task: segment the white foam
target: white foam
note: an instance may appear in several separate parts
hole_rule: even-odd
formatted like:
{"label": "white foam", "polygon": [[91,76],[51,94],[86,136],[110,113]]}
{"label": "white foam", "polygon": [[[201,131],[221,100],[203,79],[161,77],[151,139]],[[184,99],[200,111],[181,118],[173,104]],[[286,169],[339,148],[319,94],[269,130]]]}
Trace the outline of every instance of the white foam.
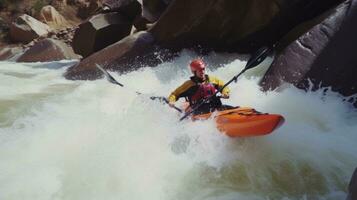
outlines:
{"label": "white foam", "polygon": [[[262,112],[279,113],[285,116],[286,121],[284,125],[272,134],[265,137],[232,139],[218,132],[210,120],[194,123],[189,120],[178,122],[179,116],[176,111],[158,102],[149,100],[149,96],[167,96],[174,88],[187,79],[190,74],[186,66],[189,60],[198,56],[191,52],[183,51],[181,56],[169,63],[164,63],[155,68],[147,68],[120,76],[116,73],[112,73],[116,80],[124,84],[124,88],[109,83],[104,79],[93,81],[68,81],[61,76],[65,69],[59,67],[55,69],[43,68],[43,64],[0,63],[1,94],[0,99],[0,199],[186,199],[339,199],[344,195],[352,171],[357,165],[355,111],[351,113],[352,107],[337,94],[330,92],[323,96],[322,91],[304,93],[289,85],[285,90],[262,93],[258,86],[259,79],[272,59],[266,61],[263,66],[246,72],[237,82],[230,85],[232,96],[224,102],[232,105],[251,106]],[[243,69],[247,57],[233,54],[217,54],[213,53],[203,58],[208,62],[209,73],[227,81]],[[59,66],[55,61],[45,66]],[[141,91],[144,95],[137,96],[135,91]]]}

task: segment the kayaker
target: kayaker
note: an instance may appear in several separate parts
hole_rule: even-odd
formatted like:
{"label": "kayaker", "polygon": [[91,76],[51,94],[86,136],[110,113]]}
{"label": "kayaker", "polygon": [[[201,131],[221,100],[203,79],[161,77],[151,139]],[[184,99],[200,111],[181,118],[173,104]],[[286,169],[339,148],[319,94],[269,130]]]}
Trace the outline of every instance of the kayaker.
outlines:
{"label": "kayaker", "polygon": [[[172,92],[168,98],[170,106],[174,106],[175,103],[179,98],[184,97],[191,107],[196,104],[201,102],[202,100],[211,96],[220,88],[224,86],[224,82],[217,78],[213,76],[207,75],[205,72],[205,63],[200,59],[195,59],[191,61],[189,66],[193,75],[190,79],[186,81],[180,86]],[[221,99],[217,97],[218,98],[212,98],[212,101],[201,106],[195,114],[209,112],[222,107]],[[222,92],[220,97],[225,99],[229,98],[229,93],[230,91],[228,87],[225,87]]]}

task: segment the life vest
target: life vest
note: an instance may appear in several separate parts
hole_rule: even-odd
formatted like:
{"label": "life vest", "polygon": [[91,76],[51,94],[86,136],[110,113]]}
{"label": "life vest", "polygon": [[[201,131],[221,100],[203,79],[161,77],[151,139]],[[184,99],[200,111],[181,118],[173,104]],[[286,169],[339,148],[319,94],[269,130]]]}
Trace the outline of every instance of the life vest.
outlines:
{"label": "life vest", "polygon": [[199,83],[197,84],[198,88],[195,93],[191,96],[190,100],[190,104],[194,104],[198,102],[200,100],[207,98],[211,96],[217,91],[214,85],[211,83],[203,82],[205,83]]}

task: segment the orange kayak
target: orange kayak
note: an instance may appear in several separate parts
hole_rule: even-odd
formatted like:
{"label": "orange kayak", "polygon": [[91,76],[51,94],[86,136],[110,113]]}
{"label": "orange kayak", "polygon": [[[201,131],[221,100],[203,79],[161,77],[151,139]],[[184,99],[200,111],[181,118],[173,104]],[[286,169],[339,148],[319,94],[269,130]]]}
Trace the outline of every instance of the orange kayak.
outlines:
{"label": "orange kayak", "polygon": [[194,120],[202,120],[210,118],[213,115],[218,130],[227,135],[231,137],[245,137],[266,135],[270,133],[276,129],[283,124],[285,120],[283,116],[277,114],[273,114],[261,113],[252,108],[246,107],[237,107],[221,111],[217,111],[212,113],[193,115],[192,118]]}

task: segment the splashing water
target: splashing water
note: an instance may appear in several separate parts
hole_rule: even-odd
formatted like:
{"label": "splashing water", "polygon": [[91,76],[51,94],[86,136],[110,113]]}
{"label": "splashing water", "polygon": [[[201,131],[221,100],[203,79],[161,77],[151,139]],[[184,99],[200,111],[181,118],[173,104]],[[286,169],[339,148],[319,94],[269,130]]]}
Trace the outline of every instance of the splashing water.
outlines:
{"label": "splashing water", "polygon": [[[269,135],[261,137],[232,139],[221,134],[217,131],[212,120],[193,122],[189,120],[179,123],[179,113],[165,105],[149,99],[150,96],[166,96],[191,75],[186,66],[189,60],[198,55],[185,51],[172,62],[164,63],[155,68],[146,68],[123,75],[112,73],[116,80],[124,84],[124,88],[108,83],[104,78],[94,81],[67,81],[61,76],[74,61],[29,64],[5,62],[0,62],[0,149],[0,199],[87,199],[139,199],[168,200],[197,199],[213,200],[248,199],[345,199],[348,182],[353,170],[357,165],[357,113],[339,94],[331,92],[303,92],[288,84],[283,91],[261,92],[258,85],[259,80],[271,60],[245,73],[236,84],[231,84],[231,98],[224,102],[228,104],[255,107],[258,111],[282,114],[287,119],[283,126]],[[205,57],[208,64],[208,73],[227,81],[244,68],[246,57],[232,54],[212,54]],[[145,93],[138,97],[134,91]]]}

